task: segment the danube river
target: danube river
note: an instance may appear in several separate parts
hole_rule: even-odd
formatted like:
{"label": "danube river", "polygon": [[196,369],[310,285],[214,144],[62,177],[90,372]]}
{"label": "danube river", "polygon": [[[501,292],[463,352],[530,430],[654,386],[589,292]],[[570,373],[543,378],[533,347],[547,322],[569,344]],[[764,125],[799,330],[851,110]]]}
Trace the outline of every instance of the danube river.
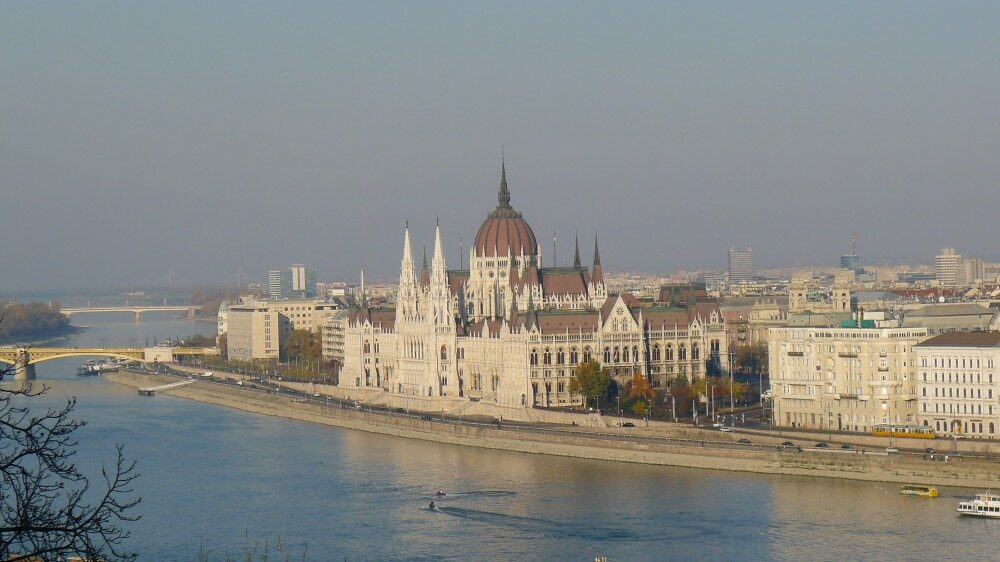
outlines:
{"label": "danube river", "polygon": [[[959,519],[954,511],[958,497],[971,494],[972,490],[942,489],[942,497],[928,501],[899,497],[897,486],[822,479],[769,476],[623,464],[503,452],[416,441],[261,416],[161,395],[149,398],[99,378],[76,378],[77,361],[55,361],[38,365],[38,380],[51,386],[49,401],[77,395],[79,417],[90,423],[82,432],[78,463],[91,471],[112,459],[114,443],[125,443],[127,454],[139,461],[142,520],[134,524],[130,546],[145,560],[194,560],[202,542],[210,560],[242,559],[246,538],[269,542],[272,560],[277,538],[294,559],[320,560],[591,560],[601,554],[612,560],[666,559],[831,560],[883,558],[893,560],[989,559],[1000,551],[1000,521]],[[129,318],[88,316],[73,320],[92,327],[76,337],[76,345],[128,345],[130,341],[214,332],[214,325],[151,317],[138,324]],[[449,494],[439,501],[431,496],[439,488]],[[439,512],[426,509],[432,498],[441,506]]]}

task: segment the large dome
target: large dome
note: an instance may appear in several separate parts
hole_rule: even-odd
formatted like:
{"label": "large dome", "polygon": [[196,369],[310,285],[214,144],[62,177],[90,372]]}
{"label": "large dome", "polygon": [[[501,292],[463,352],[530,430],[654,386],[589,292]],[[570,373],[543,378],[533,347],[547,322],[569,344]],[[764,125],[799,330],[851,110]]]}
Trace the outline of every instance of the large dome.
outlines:
{"label": "large dome", "polygon": [[495,210],[490,213],[477,232],[474,247],[476,257],[494,257],[524,254],[529,255],[537,255],[537,243],[532,229],[519,213],[510,206],[510,198],[505,175],[505,166],[502,165],[501,183],[498,198],[499,203]]}

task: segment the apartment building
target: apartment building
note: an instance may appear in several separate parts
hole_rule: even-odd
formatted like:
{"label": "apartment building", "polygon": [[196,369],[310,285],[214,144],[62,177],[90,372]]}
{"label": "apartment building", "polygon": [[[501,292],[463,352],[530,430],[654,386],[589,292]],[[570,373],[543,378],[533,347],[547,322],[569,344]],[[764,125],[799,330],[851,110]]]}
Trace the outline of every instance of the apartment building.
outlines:
{"label": "apartment building", "polygon": [[974,438],[996,438],[1000,423],[1000,371],[996,370],[1000,362],[1000,331],[983,332],[957,332],[940,334],[914,346],[919,379],[918,420],[936,430],[939,435],[953,435]]}
{"label": "apartment building", "polygon": [[927,337],[927,330],[923,328],[876,328],[871,321],[864,321],[859,325],[853,320],[846,320],[838,327],[797,327],[775,328],[769,331],[769,359],[775,424],[780,426],[867,432],[873,425],[883,423],[917,423],[917,391],[916,370],[913,359],[913,346]]}

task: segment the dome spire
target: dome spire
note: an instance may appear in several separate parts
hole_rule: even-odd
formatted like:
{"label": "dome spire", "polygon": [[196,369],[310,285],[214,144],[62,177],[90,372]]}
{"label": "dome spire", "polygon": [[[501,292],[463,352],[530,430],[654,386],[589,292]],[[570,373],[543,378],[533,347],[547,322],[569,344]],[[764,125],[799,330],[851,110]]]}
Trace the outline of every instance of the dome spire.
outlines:
{"label": "dome spire", "polygon": [[510,195],[508,188],[505,171],[505,160],[503,152],[503,147],[501,147],[501,180],[498,195],[498,201],[499,203],[498,208],[510,208]]}
{"label": "dome spire", "polygon": [[579,248],[579,239],[578,232],[575,236],[575,249],[574,262],[573,267],[577,268],[581,268],[581,260]]}

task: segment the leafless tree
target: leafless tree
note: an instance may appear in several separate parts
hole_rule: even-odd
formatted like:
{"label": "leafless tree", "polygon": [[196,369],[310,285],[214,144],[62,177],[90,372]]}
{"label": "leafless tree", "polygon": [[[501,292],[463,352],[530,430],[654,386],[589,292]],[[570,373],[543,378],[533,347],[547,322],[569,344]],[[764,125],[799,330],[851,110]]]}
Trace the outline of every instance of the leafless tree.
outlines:
{"label": "leafless tree", "polygon": [[[79,556],[86,560],[114,561],[136,559],[136,554],[124,552],[123,543],[130,533],[122,524],[140,519],[133,511],[141,499],[134,496],[133,482],[138,476],[134,462],[125,458],[122,445],[116,445],[116,458],[112,468],[102,467],[103,482],[99,489],[92,489],[90,481],[73,462],[78,443],[73,434],[86,423],[73,418],[76,398],[68,399],[65,405],[57,408],[39,406],[34,399],[48,391],[48,386],[5,384],[0,389],[0,561],[33,560],[62,560],[69,556]],[[0,370],[3,376],[9,377],[14,369],[8,367]]]}

